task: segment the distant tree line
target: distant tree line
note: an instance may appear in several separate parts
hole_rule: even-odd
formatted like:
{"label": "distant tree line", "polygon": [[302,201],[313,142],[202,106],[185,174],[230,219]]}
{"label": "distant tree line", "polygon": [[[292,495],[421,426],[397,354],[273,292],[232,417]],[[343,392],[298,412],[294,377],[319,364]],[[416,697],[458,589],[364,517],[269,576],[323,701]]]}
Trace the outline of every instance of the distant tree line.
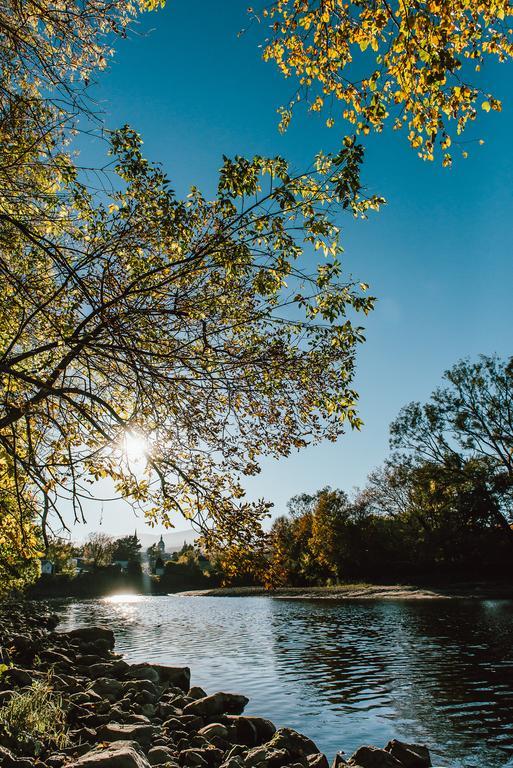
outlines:
{"label": "distant tree line", "polygon": [[356,577],[385,581],[395,578],[420,578],[429,579],[463,577],[484,579],[509,575],[513,543],[512,511],[513,489],[513,362],[482,356],[477,362],[461,361],[445,373],[443,385],[434,391],[426,404],[413,402],[403,408],[390,428],[391,455],[382,466],[371,473],[366,486],[351,498],[343,491],[325,488],[312,495],[304,494],[294,497],[289,504],[289,515],[276,519],[271,531],[264,575],[271,583],[299,585],[329,583]]}

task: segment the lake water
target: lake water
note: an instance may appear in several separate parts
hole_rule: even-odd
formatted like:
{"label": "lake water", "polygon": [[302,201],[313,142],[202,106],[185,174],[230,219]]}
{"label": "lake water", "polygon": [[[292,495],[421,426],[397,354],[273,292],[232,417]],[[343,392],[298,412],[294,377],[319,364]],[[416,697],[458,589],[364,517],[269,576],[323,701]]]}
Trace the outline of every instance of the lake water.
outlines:
{"label": "lake water", "polygon": [[200,685],[209,693],[221,690],[243,693],[251,699],[245,713],[263,715],[279,725],[288,725],[310,736],[331,759],[339,749],[348,754],[365,742],[381,746],[392,737],[427,743],[438,764],[455,768],[513,768],[513,602],[485,600],[377,601],[297,600],[256,597],[236,598],[176,596],[161,597],[137,596],[72,602],[60,607],[62,629],[98,622],[115,630],[117,650],[132,662],[144,661],[191,666],[193,684]]}

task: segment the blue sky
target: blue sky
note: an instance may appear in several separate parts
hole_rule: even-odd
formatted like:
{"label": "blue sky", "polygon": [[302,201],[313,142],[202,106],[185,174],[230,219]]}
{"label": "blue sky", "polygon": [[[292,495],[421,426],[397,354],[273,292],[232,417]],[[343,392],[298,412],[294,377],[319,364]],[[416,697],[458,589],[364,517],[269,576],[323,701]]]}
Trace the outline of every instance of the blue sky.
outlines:
{"label": "blue sky", "polygon": [[[388,450],[388,425],[405,402],[426,398],[439,381],[444,370],[461,357],[496,352],[505,356],[511,354],[513,262],[512,256],[513,176],[511,68],[507,65],[485,66],[483,75],[504,102],[503,113],[483,113],[465,136],[469,159],[456,159],[452,170],[419,160],[403,134],[387,133],[369,138],[364,177],[368,190],[386,196],[389,205],[365,223],[341,216],[346,269],[369,285],[379,300],[375,312],[365,321],[367,341],[359,350],[356,384],[365,425],[360,433],[348,433],[337,442],[310,448],[279,462],[264,461],[262,474],[246,483],[250,497],[264,496],[275,502],[275,513],[283,513],[290,496],[303,491],[313,491],[327,484],[349,490],[363,484],[369,471],[384,460]],[[325,128],[323,116],[298,112],[285,136],[278,134],[276,108],[289,100],[294,84],[281,78],[272,64],[262,62],[259,47],[265,28],[252,27],[242,38],[236,34],[247,22],[245,3],[234,0],[194,5],[186,0],[170,0],[165,9],[142,18],[136,35],[119,43],[109,70],[101,75],[94,93],[110,128],[129,123],[143,135],[146,157],[162,163],[178,194],[186,194],[191,183],[210,193],[214,191],[222,154],[282,154],[301,170],[319,149],[336,151],[341,133]],[[116,534],[134,529],[134,518],[118,503],[104,505],[103,528]],[[99,511],[92,507],[86,531],[99,527]]]}

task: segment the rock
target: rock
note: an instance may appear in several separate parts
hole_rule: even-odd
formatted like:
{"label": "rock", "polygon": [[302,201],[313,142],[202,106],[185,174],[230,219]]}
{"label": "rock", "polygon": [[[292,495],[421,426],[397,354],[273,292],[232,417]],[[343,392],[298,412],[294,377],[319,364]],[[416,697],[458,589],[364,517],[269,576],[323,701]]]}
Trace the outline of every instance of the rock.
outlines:
{"label": "rock", "polygon": [[207,768],[208,764],[207,760],[205,758],[201,753],[201,751],[193,749],[184,749],[179,754],[179,761],[180,765],[185,766],[192,768]]}
{"label": "rock", "polygon": [[151,742],[155,728],[151,725],[134,723],[123,724],[110,722],[98,728],[97,733],[100,739],[108,742],[127,741],[133,741],[143,746],[148,746]]}
{"label": "rock", "polygon": [[228,758],[222,764],[219,768],[243,768],[244,764],[243,758],[237,755],[233,756]]}
{"label": "rock", "polygon": [[220,723],[212,723],[198,730],[198,734],[203,736],[208,739],[215,737],[224,739],[228,739],[229,735],[229,731],[227,727]]}
{"label": "rock", "polygon": [[118,660],[113,662],[101,662],[93,664],[87,667],[86,672],[87,676],[93,679],[101,677],[111,677],[125,673],[129,666],[127,663],[122,660]]}
{"label": "rock", "polygon": [[202,698],[206,698],[207,694],[201,687],[195,686],[188,690],[187,695],[190,699],[196,700]]}
{"label": "rock", "polygon": [[94,626],[92,627],[81,627],[70,631],[64,634],[70,638],[89,643],[96,644],[99,640],[101,641],[100,646],[106,645],[113,650],[115,641],[113,631],[107,628],[99,626]]}
{"label": "rock", "polygon": [[163,746],[155,746],[148,751],[147,758],[151,765],[155,765],[165,763],[171,761],[175,759],[175,754],[170,748]]}
{"label": "rock", "polygon": [[158,683],[160,679],[158,671],[154,667],[154,666],[147,663],[143,663],[141,664],[133,664],[129,666],[127,673],[132,680],[147,680],[153,683]]}
{"label": "rock", "polygon": [[335,755],[335,756],[332,762],[331,767],[332,768],[341,768],[348,765],[344,758],[343,758],[341,753],[340,752]]}
{"label": "rock", "polygon": [[3,677],[5,681],[14,686],[21,687],[30,686],[32,682],[33,678],[33,674],[26,670],[17,667],[13,667],[6,671]]}
{"label": "rock", "polygon": [[223,718],[223,722],[229,727],[234,735],[233,739],[236,743],[245,745],[251,747],[263,744],[271,739],[276,732],[276,728],[271,721],[263,718],[252,716],[228,715]]}
{"label": "rock", "polygon": [[141,714],[137,714],[128,709],[125,711],[121,709],[118,704],[110,709],[110,720],[114,722],[125,723],[129,723],[150,724],[150,720],[145,716]]}
{"label": "rock", "polygon": [[95,730],[91,728],[83,727],[73,733],[74,741],[78,741],[80,743],[95,743],[97,735]]}
{"label": "rock", "polygon": [[45,759],[45,763],[48,768],[60,768],[68,760],[67,756],[61,753],[57,753],[52,755],[51,755]]}
{"label": "rock", "polygon": [[73,665],[73,661],[67,656],[63,653],[51,650],[44,650],[39,655],[42,660],[51,664],[57,664],[65,667],[70,669]]}
{"label": "rock", "polygon": [[164,703],[160,702],[158,706],[158,710],[160,715],[164,718],[169,718],[175,715],[183,715],[183,710],[177,707],[170,703]]}
{"label": "rock", "polygon": [[80,758],[69,765],[69,768],[149,768],[150,765],[143,753],[139,745],[135,742],[120,741],[112,743],[106,749],[100,747],[88,752]]}
{"label": "rock", "polygon": [[290,728],[280,728],[274,735],[268,744],[277,749],[284,749],[291,757],[296,758],[306,757],[313,754],[319,754],[320,751],[312,740]]}
{"label": "rock", "polygon": [[1,707],[7,704],[11,698],[15,695],[14,691],[10,690],[6,690],[4,691],[0,691],[0,707]]}
{"label": "rock", "polygon": [[0,765],[4,768],[15,768],[18,764],[18,760],[15,756],[10,750],[5,747],[0,745]]}
{"label": "rock", "polygon": [[99,678],[94,681],[91,689],[102,697],[107,699],[113,702],[120,695],[123,689],[123,685],[120,681],[110,678]]}
{"label": "rock", "polygon": [[230,760],[232,757],[241,755],[246,752],[245,751],[244,747],[241,745],[234,745],[228,752],[225,757],[226,757],[226,760]]}
{"label": "rock", "polygon": [[352,767],[363,768],[404,768],[401,762],[386,750],[370,746],[362,746],[348,759],[348,765]]}
{"label": "rock", "polygon": [[156,684],[152,681],[148,679],[131,679],[123,682],[123,693],[131,693],[150,692],[154,697],[158,696],[159,690]]}
{"label": "rock", "polygon": [[280,768],[289,762],[289,755],[285,749],[279,749],[275,748],[269,743],[264,745],[253,748],[247,754],[244,759],[244,765],[249,767],[256,766],[260,766],[263,768]]}
{"label": "rock", "polygon": [[[312,754],[307,756],[308,766],[310,768],[330,768],[328,761],[325,755],[321,753],[316,754]],[[344,765],[344,763],[338,763],[338,766]]]}
{"label": "rock", "polygon": [[173,667],[164,665],[152,664],[153,668],[157,671],[161,682],[164,683],[175,686],[185,692],[189,690],[190,686],[190,668],[186,667]]}
{"label": "rock", "polygon": [[394,739],[385,746],[385,750],[402,763],[405,768],[430,768],[432,764],[429,751],[427,747],[423,745],[411,744],[405,743]]}
{"label": "rock", "polygon": [[249,700],[247,697],[230,693],[219,692],[209,696],[201,698],[186,705],[184,709],[184,714],[192,714],[207,717],[217,716],[225,713],[234,714],[241,714]]}

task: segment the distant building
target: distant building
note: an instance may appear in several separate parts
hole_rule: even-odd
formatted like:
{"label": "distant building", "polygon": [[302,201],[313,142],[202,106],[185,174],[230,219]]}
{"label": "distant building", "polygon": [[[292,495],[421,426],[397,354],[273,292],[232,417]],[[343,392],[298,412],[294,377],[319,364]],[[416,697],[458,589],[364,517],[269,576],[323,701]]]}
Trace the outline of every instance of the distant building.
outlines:
{"label": "distant building", "polygon": [[52,561],[45,559],[41,559],[40,563],[41,567],[41,574],[44,575],[50,575],[54,573],[55,569],[54,563]]}
{"label": "distant building", "polygon": [[157,548],[160,556],[164,555],[165,553],[165,544],[163,540],[162,533],[160,539],[157,544]]}
{"label": "distant building", "polygon": [[71,567],[74,571],[75,575],[86,572],[88,572],[87,562],[82,558],[78,557],[70,558],[68,562]]}

